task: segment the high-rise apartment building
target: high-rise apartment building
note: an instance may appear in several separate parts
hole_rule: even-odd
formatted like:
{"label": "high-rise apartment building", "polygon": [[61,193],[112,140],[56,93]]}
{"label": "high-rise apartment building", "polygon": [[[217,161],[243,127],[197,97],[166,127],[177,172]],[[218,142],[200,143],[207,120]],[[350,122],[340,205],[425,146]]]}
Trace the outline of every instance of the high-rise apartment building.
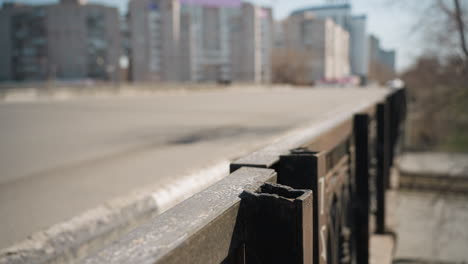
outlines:
{"label": "high-rise apartment building", "polygon": [[356,16],[351,14],[351,5],[347,3],[344,4],[340,4],[328,5],[306,8],[295,11],[290,15],[292,16],[308,14],[315,16],[317,18],[330,18],[344,29],[349,32],[350,39],[349,46],[349,56],[351,68],[351,73],[365,78],[368,74],[368,50],[367,45],[368,43],[366,30],[367,19],[365,15]]}
{"label": "high-rise apartment building", "polygon": [[378,79],[382,76],[386,74],[390,74],[391,75],[395,73],[395,62],[396,52],[393,50],[386,50],[382,49],[380,41],[376,36],[371,35],[368,37],[369,59],[370,79]]}
{"label": "high-rise apartment building", "polygon": [[299,52],[300,56],[306,63],[307,73],[303,80],[309,83],[320,81],[336,81],[348,77],[350,73],[349,56],[349,33],[331,19],[327,18],[317,18],[312,14],[305,13],[292,16],[285,21],[285,48]]}
{"label": "high-rise apartment building", "polygon": [[182,40],[181,53],[183,55],[180,68],[182,71],[181,76],[183,81],[227,81],[233,79],[232,73],[233,67],[231,59],[234,46],[233,31],[236,26],[234,21],[240,14],[240,8],[241,4],[239,0],[180,0],[181,4],[181,22],[182,26],[181,35]]}
{"label": "high-rise apartment building", "polygon": [[390,71],[395,72],[396,70],[396,51],[394,50],[385,50],[381,49],[380,52],[380,57],[383,64],[387,66]]}
{"label": "high-rise apartment building", "polygon": [[120,55],[120,38],[118,12],[116,8],[93,4],[87,4],[82,0],[63,0],[57,4],[35,6],[6,4],[0,10],[0,80],[24,81],[31,80],[60,79],[71,80],[88,78],[106,80],[118,80],[120,75],[118,62]]}
{"label": "high-rise apartment building", "polygon": [[131,79],[134,81],[177,81],[179,76],[178,69],[180,58],[179,48],[180,34],[180,25],[179,21],[180,11],[180,2],[171,0],[133,0],[129,2],[129,16],[130,46],[130,65]]}
{"label": "high-rise apartment building", "polygon": [[273,9],[254,5],[249,3],[242,3],[241,15],[237,20],[232,42],[234,46],[232,55],[233,75],[233,80],[244,82],[254,82],[258,83],[271,81],[271,54],[274,43],[274,27],[272,13]]}
{"label": "high-rise apartment building", "polygon": [[129,6],[129,21],[131,36],[131,69],[133,81],[191,81],[195,82],[214,81],[270,81],[270,49],[272,33],[272,23],[271,10],[241,3],[240,0],[131,0]]}
{"label": "high-rise apartment building", "polygon": [[353,75],[354,74],[360,76],[364,78],[368,76],[369,69],[368,68],[368,63],[369,57],[368,53],[367,40],[367,15],[359,15],[357,16],[353,16],[349,19],[348,28],[350,35],[350,62]]}

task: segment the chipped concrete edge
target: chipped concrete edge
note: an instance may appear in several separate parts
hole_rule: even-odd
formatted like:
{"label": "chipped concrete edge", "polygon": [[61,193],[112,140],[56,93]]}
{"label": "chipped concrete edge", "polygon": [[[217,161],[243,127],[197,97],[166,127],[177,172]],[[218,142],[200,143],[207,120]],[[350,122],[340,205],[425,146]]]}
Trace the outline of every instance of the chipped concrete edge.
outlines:
{"label": "chipped concrete edge", "polygon": [[229,161],[223,160],[210,166],[188,174],[163,186],[136,191],[127,196],[115,199],[64,222],[55,225],[45,230],[35,233],[27,239],[7,248],[0,250],[0,264],[33,263],[76,263],[84,256],[96,251],[104,245],[114,240],[123,234],[131,230],[148,219],[165,211],[181,201],[204,189],[228,175]]}

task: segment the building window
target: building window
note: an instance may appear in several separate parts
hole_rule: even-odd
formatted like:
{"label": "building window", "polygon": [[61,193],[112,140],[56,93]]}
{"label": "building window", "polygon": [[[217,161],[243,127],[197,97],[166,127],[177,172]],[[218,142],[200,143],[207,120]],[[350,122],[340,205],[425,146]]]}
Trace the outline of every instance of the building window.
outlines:
{"label": "building window", "polygon": [[216,50],[220,49],[221,36],[220,31],[221,26],[220,25],[220,12],[219,8],[205,7],[203,10],[202,23],[203,45],[205,50],[210,50],[208,51]]}
{"label": "building window", "polygon": [[312,35],[313,29],[313,22],[306,21],[302,23],[301,27],[301,31],[302,41],[304,45],[312,45],[313,43],[313,33]]}

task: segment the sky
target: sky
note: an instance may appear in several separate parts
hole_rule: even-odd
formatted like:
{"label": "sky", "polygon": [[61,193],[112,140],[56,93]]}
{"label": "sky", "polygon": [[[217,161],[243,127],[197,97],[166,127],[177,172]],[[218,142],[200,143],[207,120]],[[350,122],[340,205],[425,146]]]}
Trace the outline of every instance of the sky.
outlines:
{"label": "sky", "polygon": [[[391,4],[391,0],[351,0],[352,8],[352,13],[357,15],[366,14],[368,19],[367,23],[368,27],[368,33],[375,35],[379,38],[384,49],[396,49],[397,53],[397,70],[402,71],[411,65],[415,59],[422,51],[417,39],[411,31],[416,18],[411,13],[396,7]],[[291,11],[309,6],[323,4],[326,0],[249,0],[249,2],[273,7],[274,13],[276,19],[283,19],[289,15]],[[87,0],[90,2],[95,2],[117,6],[124,13],[129,0]],[[57,0],[13,0],[15,1],[36,4],[57,2]],[[6,0],[0,0],[1,3]]]}

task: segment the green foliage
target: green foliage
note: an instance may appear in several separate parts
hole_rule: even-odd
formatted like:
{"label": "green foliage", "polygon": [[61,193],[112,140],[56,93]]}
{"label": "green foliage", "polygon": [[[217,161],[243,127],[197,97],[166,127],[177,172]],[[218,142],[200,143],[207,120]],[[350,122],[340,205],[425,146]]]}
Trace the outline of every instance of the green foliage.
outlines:
{"label": "green foliage", "polygon": [[468,152],[468,75],[465,67],[465,63],[457,57],[442,59],[435,57],[422,57],[418,61],[403,77],[408,86],[410,97],[410,112],[412,123],[413,132],[412,136],[409,140],[409,148],[430,151]]}

